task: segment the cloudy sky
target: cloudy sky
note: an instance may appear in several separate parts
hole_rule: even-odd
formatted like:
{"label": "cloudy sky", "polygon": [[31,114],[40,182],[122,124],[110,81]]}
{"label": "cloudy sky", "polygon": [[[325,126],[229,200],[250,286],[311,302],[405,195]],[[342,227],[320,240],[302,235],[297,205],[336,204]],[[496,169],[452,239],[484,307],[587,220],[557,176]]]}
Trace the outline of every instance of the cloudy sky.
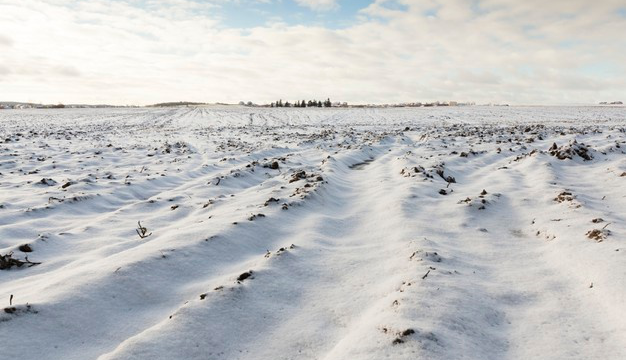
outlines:
{"label": "cloudy sky", "polygon": [[329,97],[334,100],[361,103],[449,100],[522,104],[572,104],[619,100],[626,101],[626,1],[617,0],[267,0],[0,0],[0,101],[25,101],[51,103],[147,104],[166,101],[236,102],[241,101],[269,102],[279,98],[290,100]]}

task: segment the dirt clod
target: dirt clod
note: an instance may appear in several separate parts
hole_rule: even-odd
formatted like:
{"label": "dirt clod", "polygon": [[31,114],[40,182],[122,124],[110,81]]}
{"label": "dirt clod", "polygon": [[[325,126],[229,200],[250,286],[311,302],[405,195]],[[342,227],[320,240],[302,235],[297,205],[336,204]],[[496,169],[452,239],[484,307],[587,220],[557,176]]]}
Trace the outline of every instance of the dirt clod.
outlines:
{"label": "dirt clod", "polygon": [[242,282],[247,279],[251,277],[253,273],[251,269],[250,271],[242,273],[242,274],[238,276],[237,280],[238,282]]}
{"label": "dirt clod", "polygon": [[600,229],[594,229],[587,232],[586,235],[589,239],[595,240],[597,242],[601,242],[605,240],[608,236],[610,233],[610,231],[605,229],[604,230]]}
{"label": "dirt clod", "polygon": [[19,251],[28,253],[33,251],[32,247],[28,244],[23,244],[18,247]]}

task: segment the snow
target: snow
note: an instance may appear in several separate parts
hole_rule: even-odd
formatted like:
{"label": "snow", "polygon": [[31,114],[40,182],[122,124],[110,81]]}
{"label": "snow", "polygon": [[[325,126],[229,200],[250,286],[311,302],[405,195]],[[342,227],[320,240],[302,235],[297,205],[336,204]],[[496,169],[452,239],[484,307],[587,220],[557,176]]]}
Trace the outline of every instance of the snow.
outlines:
{"label": "snow", "polygon": [[[0,110],[0,256],[40,263],[0,270],[0,334],[3,359],[391,359],[626,359],[626,111],[619,107],[471,107],[368,109],[267,109],[235,107],[191,107],[187,108]],[[33,249],[27,253],[17,249],[26,243]]]}

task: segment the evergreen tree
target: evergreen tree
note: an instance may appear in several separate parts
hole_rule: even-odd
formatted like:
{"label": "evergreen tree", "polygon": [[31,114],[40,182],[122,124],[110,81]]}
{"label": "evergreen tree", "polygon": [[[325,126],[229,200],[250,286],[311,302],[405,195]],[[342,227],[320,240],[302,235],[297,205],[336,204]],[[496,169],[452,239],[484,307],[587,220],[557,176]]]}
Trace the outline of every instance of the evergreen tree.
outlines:
{"label": "evergreen tree", "polygon": [[305,100],[302,100],[301,105],[301,107],[306,107],[306,105]]}

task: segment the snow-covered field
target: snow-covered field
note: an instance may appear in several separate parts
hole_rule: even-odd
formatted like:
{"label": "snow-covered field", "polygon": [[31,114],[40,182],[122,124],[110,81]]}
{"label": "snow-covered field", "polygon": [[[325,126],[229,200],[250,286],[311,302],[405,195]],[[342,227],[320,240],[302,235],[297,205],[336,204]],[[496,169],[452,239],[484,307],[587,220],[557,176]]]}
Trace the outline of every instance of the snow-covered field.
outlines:
{"label": "snow-covered field", "polygon": [[626,359],[626,109],[591,107],[488,107],[393,109],[267,109],[203,107],[164,109],[79,109],[0,111],[0,310],[0,359],[336,359]]}

